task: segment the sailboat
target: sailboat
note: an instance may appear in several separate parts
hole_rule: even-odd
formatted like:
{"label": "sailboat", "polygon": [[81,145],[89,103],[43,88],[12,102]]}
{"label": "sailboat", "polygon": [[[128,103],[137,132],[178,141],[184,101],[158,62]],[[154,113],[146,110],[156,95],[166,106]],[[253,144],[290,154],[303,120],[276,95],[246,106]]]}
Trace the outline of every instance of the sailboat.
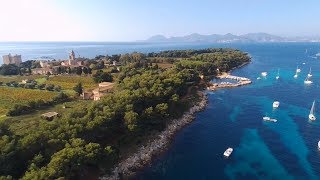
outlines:
{"label": "sailboat", "polygon": [[311,70],[311,66],[309,72],[307,76],[310,77],[312,77]]}
{"label": "sailboat", "polygon": [[315,105],[315,101],[314,100],[309,114],[309,119],[313,121],[317,119],[316,118],[314,114]]}
{"label": "sailboat", "polygon": [[308,75],[304,81],[305,84],[312,84],[313,83],[309,78],[309,77]]}
{"label": "sailboat", "polygon": [[301,72],[301,69],[297,66],[296,72],[298,73]]}
{"label": "sailboat", "polygon": [[279,79],[280,78],[279,74],[279,70],[278,68],[278,73],[276,77],[276,79]]}

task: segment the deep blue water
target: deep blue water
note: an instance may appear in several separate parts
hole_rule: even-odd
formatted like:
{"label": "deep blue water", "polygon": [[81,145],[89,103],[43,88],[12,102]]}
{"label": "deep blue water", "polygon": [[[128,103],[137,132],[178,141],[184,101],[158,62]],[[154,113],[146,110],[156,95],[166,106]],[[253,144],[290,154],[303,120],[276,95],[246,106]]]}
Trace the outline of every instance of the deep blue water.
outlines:
{"label": "deep blue water", "polygon": [[[233,47],[248,52],[252,57],[252,63],[233,72],[234,75],[244,76],[253,79],[253,84],[239,88],[218,90],[214,92],[208,92],[209,104],[205,110],[196,115],[196,120],[188,126],[179,131],[168,151],[154,161],[150,167],[146,167],[136,178],[145,180],[154,179],[234,179],[320,179],[320,152],[317,148],[317,143],[320,139],[320,109],[320,83],[320,60],[311,57],[320,51],[320,43],[279,43],[257,44],[179,44],[121,43],[0,43],[0,56],[9,52],[22,54],[24,59],[46,56],[50,56],[54,58],[67,58],[67,52],[73,49],[83,57],[93,57],[98,54],[111,54],[137,51],[142,52],[148,52],[172,49],[183,49],[217,47]],[[308,114],[313,100],[317,100],[316,107],[316,114],[319,119],[315,122],[308,122]],[[313,78],[313,85],[305,86],[303,82],[309,70],[312,66]],[[261,121],[264,114],[279,119],[275,124]],[[227,147],[234,147],[234,152],[227,160],[222,155]],[[280,107],[275,110],[271,109],[273,100],[280,100]],[[297,64],[302,70],[297,79],[293,78]],[[262,71],[268,71],[268,76],[260,80],[256,79]],[[280,80],[274,79],[280,67]]]}

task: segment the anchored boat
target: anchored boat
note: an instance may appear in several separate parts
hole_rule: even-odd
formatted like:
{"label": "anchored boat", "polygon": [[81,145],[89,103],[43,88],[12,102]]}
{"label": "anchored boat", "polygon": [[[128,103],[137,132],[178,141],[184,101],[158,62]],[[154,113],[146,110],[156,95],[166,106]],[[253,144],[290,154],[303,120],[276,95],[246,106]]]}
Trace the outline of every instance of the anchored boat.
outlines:
{"label": "anchored boat", "polygon": [[229,147],[224,153],[223,155],[226,157],[228,157],[232,154],[233,150],[234,149]]}
{"label": "anchored boat", "polygon": [[278,101],[274,101],[273,104],[273,108],[278,108],[280,104],[280,102]]}
{"label": "anchored boat", "polygon": [[316,120],[316,118],[314,114],[315,106],[315,102],[314,100],[309,114],[309,119],[312,121]]}

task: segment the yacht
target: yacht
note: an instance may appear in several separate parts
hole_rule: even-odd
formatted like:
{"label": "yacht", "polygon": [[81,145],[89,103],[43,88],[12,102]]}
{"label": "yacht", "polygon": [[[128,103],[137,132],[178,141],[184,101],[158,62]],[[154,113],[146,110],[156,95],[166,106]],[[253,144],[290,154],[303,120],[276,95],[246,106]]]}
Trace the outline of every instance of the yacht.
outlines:
{"label": "yacht", "polygon": [[307,76],[310,77],[312,77],[311,70],[311,66],[309,72]]}
{"label": "yacht", "polygon": [[276,78],[277,79],[281,78],[280,77],[279,74],[279,70],[278,68],[278,72]]}
{"label": "yacht", "polygon": [[313,121],[317,119],[316,118],[314,114],[315,105],[315,101],[314,100],[309,114],[309,119]]}
{"label": "yacht", "polygon": [[234,149],[229,147],[224,153],[223,155],[226,157],[228,157],[232,154],[233,150]]}
{"label": "yacht", "polygon": [[267,76],[267,72],[262,72],[261,75],[265,77]]}
{"label": "yacht", "polygon": [[273,104],[273,108],[278,108],[280,104],[280,102],[278,101],[274,101]]}
{"label": "yacht", "polygon": [[309,79],[308,75],[304,81],[305,84],[312,84],[313,82]]}
{"label": "yacht", "polygon": [[301,72],[301,69],[297,66],[296,72],[298,73]]}
{"label": "yacht", "polygon": [[263,119],[264,121],[277,122],[277,120],[275,119],[273,119],[267,116],[264,116]]}
{"label": "yacht", "polygon": [[[312,84],[312,81],[310,80],[310,77],[308,75],[304,81],[305,84]],[[309,74],[308,74],[309,75]]]}

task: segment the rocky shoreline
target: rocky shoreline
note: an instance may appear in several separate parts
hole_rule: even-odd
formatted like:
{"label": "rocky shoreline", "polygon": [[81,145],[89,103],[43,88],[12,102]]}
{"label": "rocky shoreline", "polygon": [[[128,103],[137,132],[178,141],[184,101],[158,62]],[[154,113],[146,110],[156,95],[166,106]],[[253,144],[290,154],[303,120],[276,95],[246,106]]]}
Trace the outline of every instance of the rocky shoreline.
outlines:
{"label": "rocky shoreline", "polygon": [[195,113],[201,111],[206,107],[207,103],[207,96],[204,92],[200,92],[200,98],[198,102],[186,112],[185,112],[181,118],[172,120],[167,126],[165,130],[164,130],[154,139],[148,143],[144,146],[140,147],[136,153],[132,155],[128,158],[120,162],[113,170],[111,176],[104,176],[99,179],[103,180],[107,179],[114,180],[122,178],[126,179],[135,175],[136,171],[142,168],[151,163],[153,157],[166,150],[172,139],[177,132],[186,125],[192,122],[195,118]]}

